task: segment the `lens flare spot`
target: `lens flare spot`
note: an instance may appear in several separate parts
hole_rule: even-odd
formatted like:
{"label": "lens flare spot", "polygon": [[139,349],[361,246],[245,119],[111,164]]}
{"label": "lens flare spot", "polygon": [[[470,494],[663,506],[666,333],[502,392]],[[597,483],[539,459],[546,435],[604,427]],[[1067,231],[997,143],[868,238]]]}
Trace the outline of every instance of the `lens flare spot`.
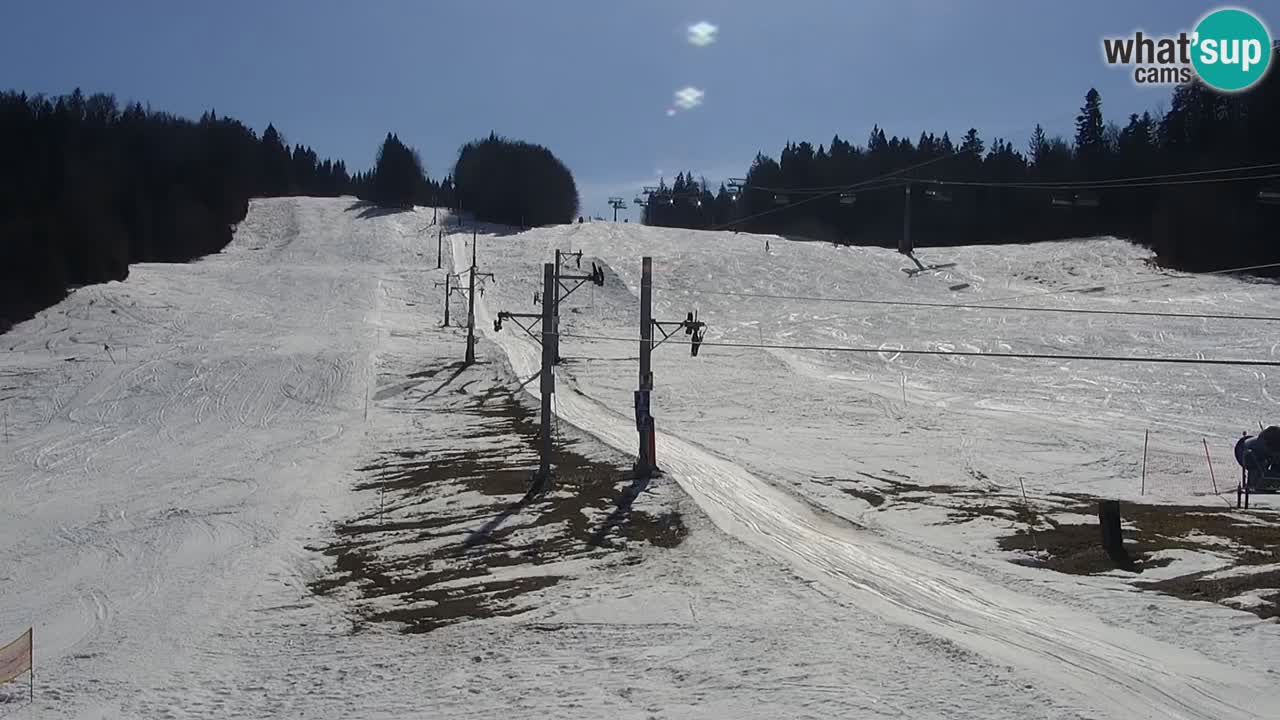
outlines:
{"label": "lens flare spot", "polygon": [[675,106],[680,109],[685,110],[689,110],[702,104],[704,100],[705,91],[692,86],[688,86],[675,92]]}
{"label": "lens flare spot", "polygon": [[706,21],[702,21],[687,27],[688,35],[688,42],[693,45],[700,47],[705,47],[715,42],[719,27]]}

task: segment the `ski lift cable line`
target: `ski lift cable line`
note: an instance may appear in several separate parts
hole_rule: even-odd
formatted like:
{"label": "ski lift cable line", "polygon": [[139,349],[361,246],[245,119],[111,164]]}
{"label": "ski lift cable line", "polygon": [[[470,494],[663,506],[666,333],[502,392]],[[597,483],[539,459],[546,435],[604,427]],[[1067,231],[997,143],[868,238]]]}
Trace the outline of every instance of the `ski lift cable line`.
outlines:
{"label": "ski lift cable line", "polygon": [[[906,184],[908,180],[901,178],[891,178],[868,186],[861,186],[854,188],[845,187],[835,191],[822,190],[818,191],[812,190],[797,190],[782,188],[770,189],[766,190],[778,195],[791,196],[806,196],[820,194],[825,197],[829,197],[838,194],[842,196],[860,193],[864,193],[893,188],[900,188]],[[766,188],[748,188],[764,191]]]}
{"label": "ski lift cable line", "polygon": [[856,188],[850,188],[846,186],[842,186],[827,188],[769,188],[757,186],[745,186],[744,190],[754,190],[784,195],[800,195],[825,194],[829,195],[837,193],[868,192],[881,189],[900,187],[906,183],[908,179],[904,178],[890,178],[871,186],[860,186]]}
{"label": "ski lift cable line", "polygon": [[804,301],[826,303],[846,303],[878,306],[993,310],[1108,315],[1144,317],[1161,317],[1187,319],[1226,320],[1280,322],[1280,316],[1270,316],[1144,311],[1109,310],[1101,309],[1010,306],[970,303],[950,303],[897,300],[883,300],[822,296],[809,296],[685,289],[670,287],[654,286],[654,290],[689,293],[703,295],[715,295],[780,300]]}
{"label": "ski lift cable line", "polygon": [[710,230],[722,230],[747,221],[792,208],[843,192],[855,191],[860,188],[871,186],[899,176],[904,173],[924,167],[946,160],[973,152],[969,150],[961,150],[884,174],[880,176],[848,185],[827,193],[815,195],[783,206],[770,209],[720,225],[708,228]]}
{"label": "ski lift cable line", "polygon": [[1201,275],[1222,275],[1261,270],[1280,268],[1280,262],[1276,262],[1208,271],[1180,276],[1163,275],[1159,277],[1113,283],[1106,285],[1093,285],[1057,290],[1049,290],[992,299],[987,303],[1000,303],[1023,299],[1065,294],[1096,292],[1100,290],[1161,282],[1168,282],[1172,280],[1184,279]]}
{"label": "ski lift cable line", "polygon": [[[1106,285],[1091,285],[1055,290],[1049,290],[990,299],[984,304],[1003,303],[1032,298],[1088,292],[1110,289],[1182,279],[1204,275],[1221,275],[1280,268],[1280,262],[1226,268],[1181,276],[1162,275],[1159,277],[1113,283]],[[946,304],[946,307],[964,307],[966,304]],[[997,309],[1016,309],[1010,306],[1003,306]],[[667,290],[684,291],[684,289],[662,288]]]}
{"label": "ski lift cable line", "polygon": [[1242,176],[1137,182],[1115,181],[1095,181],[1090,184],[1070,185],[1059,183],[1026,183],[1012,182],[944,180],[924,178],[908,178],[911,182],[935,184],[942,186],[967,187],[983,187],[1034,190],[1091,190],[1130,189],[1173,186],[1272,180],[1280,178],[1280,172],[1254,175]]}
{"label": "ski lift cable line", "polygon": [[[1093,180],[1065,181],[1058,182],[1048,181],[1013,181],[1001,186],[1032,186],[1036,187],[1050,185],[1061,188],[1086,187],[1091,185],[1169,179],[1186,178],[1211,175],[1251,172],[1280,169],[1280,162],[1196,171],[1186,171],[1153,175],[1124,177]],[[799,188],[774,188],[750,185],[745,188],[762,191],[797,194],[843,189],[843,186],[803,187]],[[962,182],[938,179],[918,178],[903,178],[914,182],[933,183],[944,185],[958,185]]]}
{"label": "ski lift cable line", "polygon": [[[1258,367],[1280,367],[1280,360],[1225,359],[1176,357],[1148,357],[1104,355],[1066,354],[928,350],[891,347],[864,347],[721,342],[704,340],[698,344],[707,347],[832,352],[889,355],[921,355],[1078,361],[1173,364]],[[588,340],[635,343],[643,340],[638,337],[628,337],[561,333],[561,337]],[[667,341],[681,345],[691,345],[692,341],[673,339]]]}
{"label": "ski lift cable line", "polygon": [[[1066,181],[1051,183],[1060,186],[1084,186],[1101,183],[1116,183],[1142,181],[1185,178],[1201,176],[1253,172],[1280,169],[1280,163],[1266,163],[1253,165],[1195,171],[1186,171],[1153,175],[1111,178],[1092,180]],[[1050,184],[1052,181],[1026,181],[1031,185]]]}

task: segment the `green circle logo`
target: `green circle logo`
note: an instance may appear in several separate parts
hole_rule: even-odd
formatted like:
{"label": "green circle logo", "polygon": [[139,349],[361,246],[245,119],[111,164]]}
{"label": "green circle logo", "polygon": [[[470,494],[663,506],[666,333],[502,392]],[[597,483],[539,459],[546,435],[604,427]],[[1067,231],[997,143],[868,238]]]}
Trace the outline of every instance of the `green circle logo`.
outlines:
{"label": "green circle logo", "polygon": [[1272,53],[1270,36],[1267,29],[1260,20],[1248,11],[1232,8],[1224,8],[1209,13],[1196,26],[1193,38],[1192,63],[1200,78],[1210,87],[1225,92],[1233,92],[1247,89],[1259,81],[1266,72]]}

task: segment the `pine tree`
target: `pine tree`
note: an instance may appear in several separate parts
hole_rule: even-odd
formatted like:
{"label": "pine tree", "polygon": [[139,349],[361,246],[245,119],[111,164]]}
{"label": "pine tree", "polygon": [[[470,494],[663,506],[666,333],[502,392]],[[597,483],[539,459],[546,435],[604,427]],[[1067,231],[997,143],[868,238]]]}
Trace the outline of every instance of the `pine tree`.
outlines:
{"label": "pine tree", "polygon": [[268,124],[261,141],[261,187],[259,191],[261,195],[270,197],[287,195],[290,191],[290,154],[283,137],[272,124]]}
{"label": "pine tree", "polygon": [[986,146],[979,136],[978,132],[975,128],[971,128],[962,139],[962,142],[959,151],[965,153],[972,153],[974,157],[981,157]]}
{"label": "pine tree", "polygon": [[395,134],[388,133],[378,153],[372,180],[372,191],[370,199],[379,206],[393,208],[411,208],[426,180],[422,164],[417,152],[404,145]]}
{"label": "pine tree", "polygon": [[1099,93],[1091,88],[1086,95],[1085,103],[1076,119],[1075,149],[1086,175],[1091,178],[1101,176],[1108,149]]}
{"label": "pine tree", "polygon": [[453,176],[454,190],[463,206],[485,220],[511,225],[529,227],[570,222],[578,213],[579,199],[575,182],[567,167],[547,148],[534,144],[500,138],[492,133],[487,139],[470,142],[461,149]]}
{"label": "pine tree", "polygon": [[1048,150],[1048,141],[1043,127],[1039,124],[1037,124],[1030,139],[1028,147],[1028,154],[1033,165],[1038,167],[1042,162]]}

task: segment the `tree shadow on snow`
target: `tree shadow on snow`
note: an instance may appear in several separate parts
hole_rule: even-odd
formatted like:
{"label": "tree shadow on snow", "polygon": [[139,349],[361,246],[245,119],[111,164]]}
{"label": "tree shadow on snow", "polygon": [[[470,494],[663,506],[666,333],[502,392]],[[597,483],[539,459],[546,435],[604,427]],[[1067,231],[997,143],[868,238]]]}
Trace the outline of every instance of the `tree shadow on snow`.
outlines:
{"label": "tree shadow on snow", "polygon": [[601,546],[611,531],[622,523],[631,513],[633,505],[638,498],[649,486],[650,477],[629,475],[632,482],[617,499],[615,507],[602,525],[592,535],[589,542],[592,546]]}
{"label": "tree shadow on snow", "polygon": [[518,235],[527,230],[517,226],[505,225],[481,221],[477,222],[468,217],[460,228],[454,226],[454,231],[470,235],[474,229],[480,236],[503,238]]}
{"label": "tree shadow on snow", "polygon": [[349,206],[344,210],[347,212],[359,211],[357,219],[366,219],[404,213],[412,213],[414,208],[387,207],[383,207],[367,201],[359,200]]}
{"label": "tree shadow on snow", "polygon": [[471,532],[464,541],[464,546],[470,548],[490,541],[494,532],[501,527],[503,523],[533,502],[541,493],[542,488],[535,483],[521,499],[506,506],[501,513],[488,521],[481,527]]}
{"label": "tree shadow on snow", "polygon": [[444,380],[433,390],[423,395],[418,402],[421,403],[431,399],[460,376],[468,367],[466,363],[462,362],[456,362],[446,366],[446,369],[452,369],[455,371]]}

